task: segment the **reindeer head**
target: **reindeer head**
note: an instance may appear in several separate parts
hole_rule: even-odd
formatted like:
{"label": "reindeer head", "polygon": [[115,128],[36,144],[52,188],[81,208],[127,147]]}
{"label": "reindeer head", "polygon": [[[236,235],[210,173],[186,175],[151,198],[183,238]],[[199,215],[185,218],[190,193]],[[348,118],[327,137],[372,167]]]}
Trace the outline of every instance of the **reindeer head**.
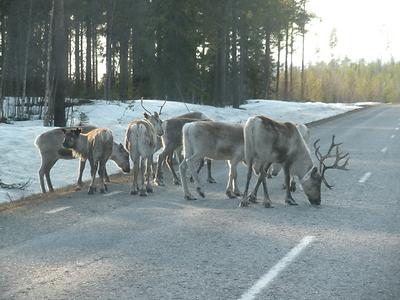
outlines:
{"label": "reindeer head", "polygon": [[78,139],[81,132],[81,128],[71,129],[65,129],[63,128],[62,130],[64,134],[64,140],[62,144],[64,148],[74,148],[76,144],[77,139]]}
{"label": "reindeer head", "polygon": [[304,191],[308,199],[312,205],[320,205],[321,201],[321,182],[322,182],[320,173],[318,171],[317,167],[313,166],[313,168],[301,179],[301,183]]}
{"label": "reindeer head", "polygon": [[[327,152],[327,154],[323,155],[320,152],[319,139],[314,142],[315,154],[319,162],[319,170],[317,167],[313,167],[307,179],[303,181],[302,185],[305,192],[311,204],[319,205],[321,201],[320,191],[322,182],[330,189],[332,189],[333,185],[328,184],[325,175],[326,170],[330,169],[349,170],[347,167],[349,160],[349,153],[341,154],[339,147],[342,143],[335,143],[335,136],[333,134],[331,144]],[[325,161],[328,159],[335,159],[331,165],[327,165]],[[335,153],[332,154],[332,150],[335,149]],[[339,163],[345,159],[345,161],[341,164]]]}
{"label": "reindeer head", "polygon": [[164,131],[162,127],[162,121],[160,118],[161,113],[163,108],[166,103],[166,99],[163,104],[160,108],[160,110],[161,111],[152,113],[144,107],[143,102],[143,97],[141,100],[141,104],[142,108],[146,111],[144,114],[145,119],[151,123],[155,130],[157,135],[161,137],[164,133]]}

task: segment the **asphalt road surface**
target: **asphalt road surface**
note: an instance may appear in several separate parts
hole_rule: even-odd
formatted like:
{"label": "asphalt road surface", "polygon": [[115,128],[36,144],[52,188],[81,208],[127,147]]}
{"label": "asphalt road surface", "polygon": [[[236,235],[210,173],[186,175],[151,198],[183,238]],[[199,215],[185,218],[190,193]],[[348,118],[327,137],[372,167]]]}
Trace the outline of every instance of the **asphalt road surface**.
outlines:
{"label": "asphalt road surface", "polygon": [[[227,168],[223,162],[214,162],[213,172],[218,184],[205,184],[206,198],[195,201],[184,201],[181,186],[169,185],[155,188],[155,193],[145,198],[129,195],[131,176],[121,176],[110,185],[108,194],[87,195],[85,191],[63,194],[51,201],[37,202],[13,209],[0,212],[0,299],[341,299],[400,299],[400,106],[380,106],[342,117],[311,129],[311,142],[320,137],[325,152],[333,133],[351,155],[349,172],[334,170],[327,171],[328,182],[336,186],[331,191],[323,187],[321,207],[311,207],[300,189],[293,194],[299,206],[285,206],[282,175],[269,180],[269,189],[274,208],[264,209],[261,200],[247,208],[238,208],[239,199],[227,199],[224,193],[227,177]],[[243,189],[245,168],[241,167],[239,173],[240,185]]]}

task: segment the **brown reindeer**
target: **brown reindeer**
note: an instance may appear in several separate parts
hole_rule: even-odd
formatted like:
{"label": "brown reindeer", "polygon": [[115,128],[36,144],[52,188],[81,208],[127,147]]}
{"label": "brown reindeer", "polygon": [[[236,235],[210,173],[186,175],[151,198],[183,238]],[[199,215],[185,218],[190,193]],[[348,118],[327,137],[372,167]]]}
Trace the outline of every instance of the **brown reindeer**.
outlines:
{"label": "brown reindeer", "polygon": [[[144,118],[132,121],[128,126],[125,136],[125,148],[129,151],[131,159],[133,163],[133,181],[131,191],[131,195],[135,195],[139,192],[139,196],[147,196],[147,193],[153,192],[153,189],[150,180],[152,176],[152,167],[153,155],[157,149],[157,145],[158,137],[162,136],[164,132],[162,126],[162,121],[160,118],[161,112],[166,102],[162,105],[159,112],[154,112],[153,114],[146,109],[143,104],[143,98],[140,103],[145,111]],[[141,184],[139,190],[138,180],[139,172],[140,170],[140,176]],[[145,176],[147,181],[146,188],[144,184]]]}
{"label": "brown reindeer", "polygon": [[[173,176],[173,182],[177,185],[181,183],[174,169],[172,162],[172,157],[175,151],[176,156],[180,159],[180,154],[182,146],[182,129],[185,124],[200,120],[211,121],[207,116],[200,112],[190,112],[185,114],[174,117],[164,121],[163,123],[164,135],[161,137],[163,146],[163,151],[159,155],[157,163],[157,167],[155,177],[155,183],[161,186],[165,185],[162,179],[161,167],[165,161]],[[211,161],[207,159],[208,175],[207,181],[211,183],[215,183],[214,179],[211,175]],[[198,172],[199,172],[205,161],[202,161],[199,167]]]}
{"label": "brown reindeer", "polygon": [[65,137],[64,138],[63,145],[65,148],[72,149],[82,157],[89,160],[91,171],[92,180],[87,194],[93,194],[95,190],[95,179],[97,171],[98,171],[100,179],[100,192],[103,193],[108,190],[104,182],[105,172],[105,165],[112,153],[113,145],[113,138],[112,133],[109,129],[101,128],[97,128],[86,134],[82,133],[80,128],[76,129],[63,129]]}
{"label": "brown reindeer", "polygon": [[[50,172],[52,168],[59,159],[73,159],[77,157],[71,149],[65,149],[62,145],[64,138],[64,134],[62,130],[64,128],[55,128],[41,134],[35,139],[35,144],[39,151],[41,158],[41,166],[39,170],[39,177],[42,193],[46,193],[44,178],[46,177],[47,185],[50,192],[54,191],[50,176]],[[124,172],[128,173],[130,172],[129,159],[129,154],[123,146],[123,145],[114,142],[112,153],[110,159],[114,161],[117,166]],[[82,177],[86,162],[86,158],[80,157],[79,170],[77,185],[78,188],[82,186]],[[87,126],[81,127],[82,133],[87,133],[96,128],[95,126]],[[77,127],[71,127],[66,129],[77,129]],[[109,181],[108,177],[106,171],[106,181]]]}
{"label": "brown reindeer", "polygon": [[[249,201],[255,202],[256,198],[256,192],[261,183],[263,184],[264,196],[264,207],[271,207],[271,201],[269,197],[266,182],[266,172],[273,162],[282,164],[285,175],[286,195],[285,202],[290,205],[297,205],[293,198],[289,187],[290,183],[290,174],[300,177],[300,182],[307,197],[312,205],[320,205],[321,201],[321,183],[323,182],[330,188],[324,176],[326,169],[335,169],[348,170],[346,167],[349,161],[348,154],[341,154],[339,150],[339,144],[334,143],[334,136],[332,139],[332,143],[326,155],[321,155],[315,143],[317,157],[320,162],[320,169],[313,165],[309,149],[299,131],[293,123],[280,123],[272,120],[264,116],[255,116],[248,119],[244,127],[245,159],[248,167],[247,180],[243,197],[240,206],[244,207],[249,205]],[[253,169],[258,175],[258,180],[254,189],[249,198],[247,197],[250,180],[252,175]],[[331,151],[336,148],[335,162],[330,166],[326,166],[324,162],[326,159],[332,157]],[[347,157],[343,164],[338,163]]]}
{"label": "brown reindeer", "polygon": [[205,197],[203,187],[198,175],[197,168],[200,162],[205,158],[216,160],[226,160],[229,167],[229,178],[226,190],[226,195],[231,198],[241,195],[237,182],[237,166],[244,158],[243,135],[243,125],[239,124],[209,121],[198,121],[189,123],[183,125],[183,138],[184,158],[180,166],[180,170],[185,199],[190,200],[196,199],[189,191],[187,182],[186,173],[188,167],[196,184],[197,191],[201,197]]}

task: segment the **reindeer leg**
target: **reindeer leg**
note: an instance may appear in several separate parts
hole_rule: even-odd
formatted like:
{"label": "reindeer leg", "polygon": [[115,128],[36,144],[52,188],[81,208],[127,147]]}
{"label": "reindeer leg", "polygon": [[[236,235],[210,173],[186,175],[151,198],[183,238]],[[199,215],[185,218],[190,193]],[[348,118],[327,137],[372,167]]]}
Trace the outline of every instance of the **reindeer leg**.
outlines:
{"label": "reindeer leg", "polygon": [[265,208],[269,208],[272,207],[270,198],[268,192],[266,181],[266,178],[265,173],[263,173],[259,175],[262,175],[262,181],[264,193],[264,206]]}
{"label": "reindeer leg", "polygon": [[149,193],[153,193],[153,188],[150,181],[152,174],[152,155],[151,157],[146,159],[145,161],[146,171],[146,192]]}
{"label": "reindeer leg", "polygon": [[93,159],[89,159],[90,164],[91,168],[91,174],[92,180],[88,190],[88,194],[94,194],[95,190],[95,179],[97,171],[98,166],[98,162],[94,162]]}
{"label": "reindeer leg", "polygon": [[175,185],[180,185],[180,180],[175,171],[173,166],[172,159],[171,160],[172,155],[168,157],[166,161],[167,165],[171,172],[173,176],[173,181]]}
{"label": "reindeer leg", "polygon": [[159,186],[165,186],[164,182],[162,181],[162,177],[161,170],[163,162],[166,160],[167,156],[167,149],[164,149],[160,154],[157,161],[157,165],[154,182]]}
{"label": "reindeer leg", "polygon": [[134,153],[133,156],[131,153],[131,158],[133,162],[133,178],[132,185],[130,193],[131,195],[135,195],[138,194],[138,185],[137,180],[138,182],[139,166],[140,160],[139,154]]}
{"label": "reindeer leg", "polygon": [[180,171],[181,178],[182,182],[182,186],[184,191],[184,196],[185,200],[196,200],[196,199],[189,191],[188,185],[187,182],[186,172],[188,167],[186,159],[183,159],[183,160],[179,167]]}
{"label": "reindeer leg", "polygon": [[211,172],[211,160],[209,159],[206,160],[207,164],[207,169],[208,173],[207,182],[210,183],[216,183],[216,180],[212,177]]}
{"label": "reindeer leg", "polygon": [[239,205],[239,207],[247,207],[249,204],[249,202],[247,198],[248,191],[250,182],[252,175],[253,169],[252,171],[252,166],[253,162],[251,161],[249,161],[248,164],[247,179],[245,187],[245,191],[244,191],[242,199]]}
{"label": "reindeer leg", "polygon": [[107,188],[104,182],[105,172],[105,162],[101,161],[100,160],[99,167],[99,171],[98,171],[100,179],[100,193],[105,193],[107,189]]}
{"label": "reindeer leg", "polygon": [[144,174],[145,172],[145,159],[142,157],[141,156],[140,163],[140,169],[139,167],[140,174],[139,172],[140,178],[140,184],[139,195],[142,196],[147,196],[147,195],[144,182],[145,182]]}
{"label": "reindeer leg", "polygon": [[189,169],[190,169],[196,185],[196,189],[199,195],[204,198],[205,196],[203,189],[203,186],[199,177],[199,175],[197,172],[196,167],[202,158],[196,156],[196,154],[195,154],[187,159],[186,159]]}
{"label": "reindeer leg", "polygon": [[234,176],[233,172],[232,163],[231,161],[227,161],[228,169],[229,167],[229,172],[228,177],[229,175],[228,182],[226,189],[226,194],[228,197],[229,198],[234,198],[236,197],[233,192],[233,180]]}
{"label": "reindeer leg", "polygon": [[283,169],[284,169],[285,181],[286,190],[285,203],[289,205],[297,205],[297,204],[293,198],[292,198],[290,186],[290,175],[289,166],[287,165],[285,165]]}
{"label": "reindeer leg", "polygon": [[86,161],[86,159],[80,158],[79,165],[79,172],[77,182],[77,187],[74,189],[79,190],[82,186],[83,185],[82,178],[85,167]]}

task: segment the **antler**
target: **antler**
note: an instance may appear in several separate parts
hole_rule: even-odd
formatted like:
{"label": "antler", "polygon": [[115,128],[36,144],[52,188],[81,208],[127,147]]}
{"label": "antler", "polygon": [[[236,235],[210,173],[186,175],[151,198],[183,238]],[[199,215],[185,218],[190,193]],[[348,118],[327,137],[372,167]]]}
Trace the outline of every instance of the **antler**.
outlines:
{"label": "antler", "polygon": [[[315,154],[320,163],[319,170],[322,179],[325,185],[330,189],[332,189],[333,185],[329,185],[324,175],[326,170],[330,169],[349,170],[346,166],[348,165],[349,159],[349,153],[342,154],[339,150],[339,146],[343,143],[335,143],[334,139],[336,138],[333,134],[331,144],[328,151],[326,155],[322,155],[320,152],[320,146],[318,145],[319,139],[317,139],[314,143]],[[324,161],[329,158],[336,158],[332,165],[327,166]],[[336,149],[335,154],[331,154],[332,149]],[[346,158],[347,158],[344,163],[340,164],[341,161]]]}
{"label": "antler", "polygon": [[167,101],[167,96],[166,99],[160,108],[159,113],[160,116],[161,114],[161,112]]}
{"label": "antler", "polygon": [[152,113],[144,107],[143,102],[143,96],[141,99],[141,105],[143,109],[151,115]]}

